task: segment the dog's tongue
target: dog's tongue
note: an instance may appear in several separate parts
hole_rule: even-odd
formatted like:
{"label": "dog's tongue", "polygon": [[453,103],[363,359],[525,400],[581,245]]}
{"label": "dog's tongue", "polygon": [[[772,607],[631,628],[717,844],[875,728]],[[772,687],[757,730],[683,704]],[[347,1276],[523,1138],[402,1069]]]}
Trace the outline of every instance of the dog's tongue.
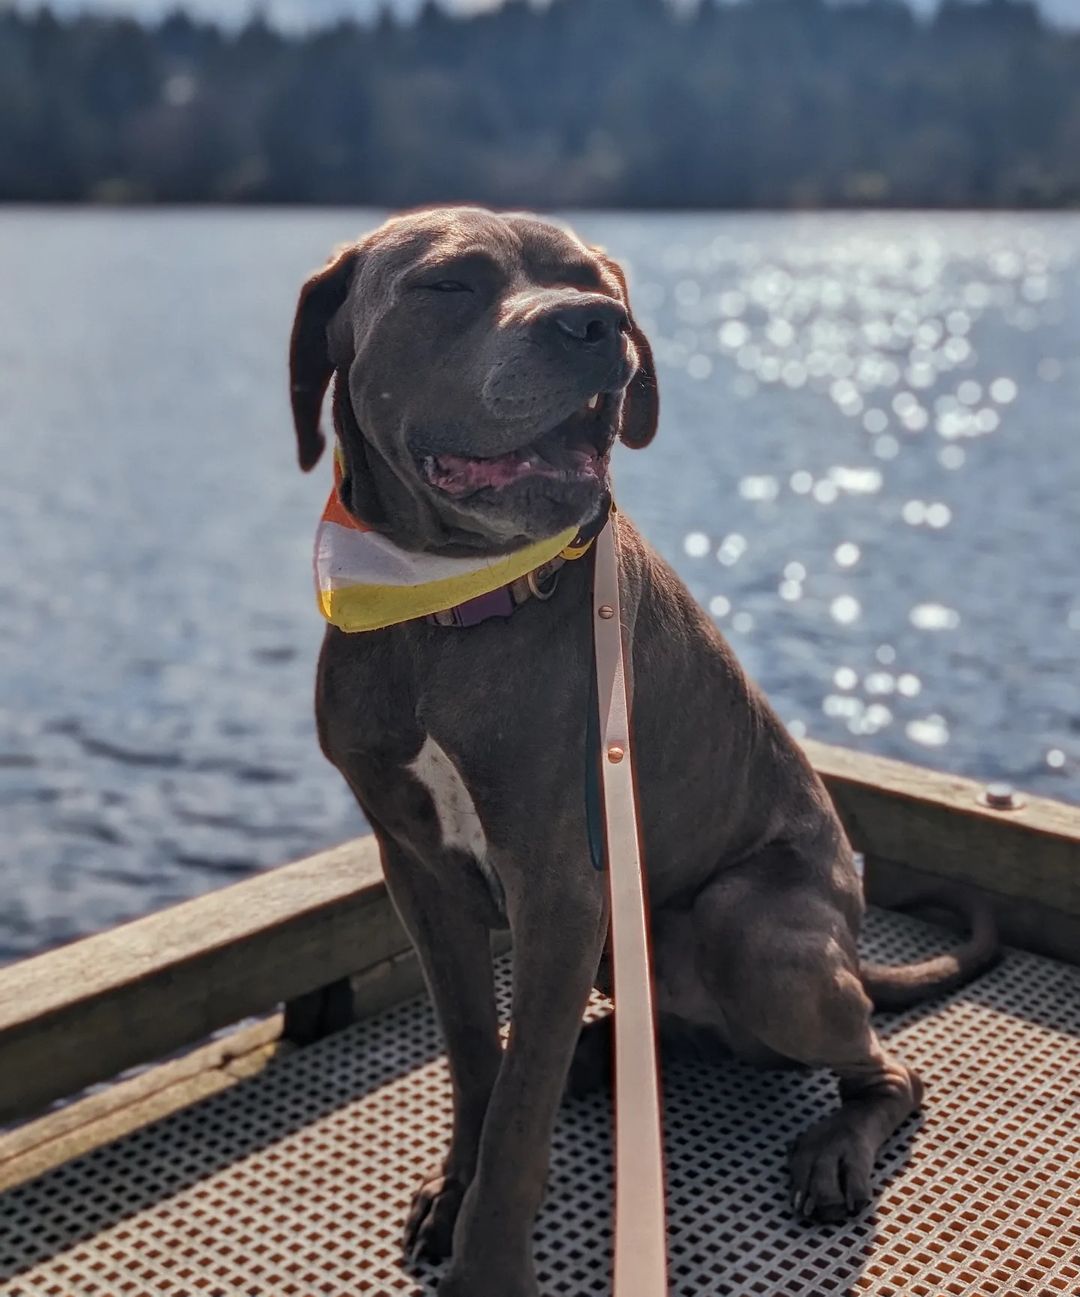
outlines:
{"label": "dog's tongue", "polygon": [[432,484],[451,494],[465,494],[484,488],[502,488],[527,476],[561,477],[569,471],[578,473],[589,471],[591,463],[599,463],[596,453],[583,448],[564,448],[561,457],[565,462],[559,465],[553,464],[534,449],[521,449],[495,458],[476,458],[449,453],[431,457],[426,466],[426,475]]}
{"label": "dog's tongue", "polygon": [[431,481],[442,489],[454,493],[478,490],[485,487],[503,487],[540,467],[540,461],[535,452],[515,451],[496,458],[482,459],[448,453],[436,456]]}

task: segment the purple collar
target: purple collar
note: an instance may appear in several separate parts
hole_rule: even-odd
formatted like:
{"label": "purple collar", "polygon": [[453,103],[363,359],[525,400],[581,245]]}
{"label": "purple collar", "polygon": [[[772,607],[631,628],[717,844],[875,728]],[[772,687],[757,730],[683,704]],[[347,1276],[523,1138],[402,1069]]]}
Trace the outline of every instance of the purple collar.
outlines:
{"label": "purple collar", "polygon": [[609,496],[607,506],[600,509],[596,519],[582,529],[562,554],[515,581],[450,608],[427,616],[425,620],[430,624],[446,627],[469,628],[495,618],[508,619],[520,605],[531,599],[546,601],[555,593],[560,568],[570,559],[582,557],[591,547],[596,536],[603,530],[615,508]]}
{"label": "purple collar", "polygon": [[554,594],[558,581],[558,572],[567,560],[560,555],[515,581],[450,608],[430,615],[426,619],[429,624],[468,628],[494,618],[509,618],[521,604],[533,598],[545,601]]}
{"label": "purple collar", "polygon": [[430,615],[425,619],[431,624],[464,628],[472,627],[492,618],[509,618],[517,608],[510,586],[503,586],[494,590],[473,598],[440,613]]}

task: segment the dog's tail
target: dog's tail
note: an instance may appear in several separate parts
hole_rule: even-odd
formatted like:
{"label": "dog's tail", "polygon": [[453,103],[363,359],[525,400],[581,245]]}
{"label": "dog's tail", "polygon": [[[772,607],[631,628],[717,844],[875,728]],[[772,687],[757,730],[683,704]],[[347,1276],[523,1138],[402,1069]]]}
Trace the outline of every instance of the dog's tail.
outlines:
{"label": "dog's tail", "polygon": [[875,1008],[881,1010],[900,1010],[957,989],[991,966],[1001,955],[996,921],[989,904],[957,888],[948,888],[923,898],[906,908],[930,904],[959,912],[966,921],[969,932],[967,939],[952,951],[911,964],[891,966],[865,962],[859,967],[862,983]]}

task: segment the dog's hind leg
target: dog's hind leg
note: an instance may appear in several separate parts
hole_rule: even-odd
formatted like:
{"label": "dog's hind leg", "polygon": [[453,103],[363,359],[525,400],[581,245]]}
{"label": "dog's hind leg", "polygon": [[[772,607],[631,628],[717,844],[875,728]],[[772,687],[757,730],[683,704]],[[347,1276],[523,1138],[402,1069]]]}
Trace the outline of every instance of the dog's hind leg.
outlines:
{"label": "dog's hind leg", "polygon": [[735,1051],[754,1056],[756,1046],[804,1065],[829,1068],[840,1078],[840,1108],[811,1127],[796,1141],[791,1158],[793,1204],[802,1215],[832,1222],[862,1210],[870,1202],[872,1168],[881,1145],[920,1104],[922,1087],[917,1075],[884,1049],[870,1022],[871,1004],[862,987],[850,919],[817,883],[792,880],[787,861],[766,858],[768,853],[704,891],[695,906],[699,968],[727,1023]]}
{"label": "dog's hind leg", "polygon": [[443,1166],[428,1173],[415,1197],[404,1235],[407,1255],[438,1261],[450,1255],[454,1226],[466,1191],[474,1175],[485,1114],[501,1058],[488,927],[470,913],[438,873],[408,855],[392,841],[381,838],[382,856],[388,891],[418,953],[445,1040],[453,1092],[453,1127],[450,1145]]}

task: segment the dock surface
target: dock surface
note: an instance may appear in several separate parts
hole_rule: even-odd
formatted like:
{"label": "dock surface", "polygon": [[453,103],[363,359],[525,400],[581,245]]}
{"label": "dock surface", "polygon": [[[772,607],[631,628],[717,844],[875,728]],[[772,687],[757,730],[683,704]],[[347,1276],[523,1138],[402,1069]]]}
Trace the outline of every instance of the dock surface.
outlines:
{"label": "dock surface", "polygon": [[[830,1297],[844,1293],[884,1297],[1076,1297],[1080,1292],[1080,968],[1012,951],[997,968],[946,1000],[876,1020],[893,1049],[920,1072],[928,1088],[925,1108],[889,1141],[877,1166],[875,1204],[862,1218],[841,1226],[805,1225],[789,1212],[786,1153],[796,1134],[835,1105],[835,1084],[827,1074],[671,1063],[664,1078],[672,1297]],[[423,1172],[440,1161],[449,1129],[449,1086],[436,1025],[426,999],[420,997],[274,1060],[255,1076],[19,1186],[0,1198],[0,1295],[12,1297],[413,1297],[434,1292],[438,1269],[403,1267],[399,1239],[412,1192]],[[544,1297],[599,1297],[610,1292],[612,1174],[610,1100],[601,1094],[566,1103],[557,1127],[548,1196],[537,1227],[536,1254]],[[866,957],[895,963],[939,952],[951,937],[916,920],[872,909],[862,946]]]}

